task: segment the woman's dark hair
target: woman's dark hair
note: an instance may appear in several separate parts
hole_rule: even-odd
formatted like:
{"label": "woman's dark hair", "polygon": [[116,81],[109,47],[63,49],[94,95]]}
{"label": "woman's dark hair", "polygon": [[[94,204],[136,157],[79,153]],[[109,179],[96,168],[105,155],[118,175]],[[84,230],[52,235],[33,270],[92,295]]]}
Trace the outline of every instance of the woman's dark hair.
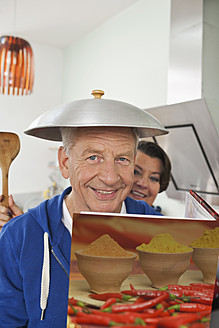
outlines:
{"label": "woman's dark hair", "polygon": [[137,148],[139,150],[145,154],[153,158],[158,158],[161,160],[162,164],[162,170],[160,180],[160,188],[159,193],[166,190],[169,184],[170,179],[171,165],[170,159],[163,149],[157,144],[153,142],[140,141]]}

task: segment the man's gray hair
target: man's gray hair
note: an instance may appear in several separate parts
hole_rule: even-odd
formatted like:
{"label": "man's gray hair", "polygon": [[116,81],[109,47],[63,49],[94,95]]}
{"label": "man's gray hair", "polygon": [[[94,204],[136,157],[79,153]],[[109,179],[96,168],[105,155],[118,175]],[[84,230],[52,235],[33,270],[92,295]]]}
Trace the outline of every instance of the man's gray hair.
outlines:
{"label": "man's gray hair", "polygon": [[[60,129],[62,137],[62,140],[63,146],[68,156],[70,153],[70,151],[74,145],[76,138],[76,133],[78,129],[81,129],[81,127],[61,127]],[[137,128],[130,128],[132,132],[135,139],[135,153],[136,153],[139,140],[139,133]]]}
{"label": "man's gray hair", "polygon": [[62,137],[62,140],[63,146],[67,154],[68,155],[75,142],[76,130],[79,128],[77,127],[61,127],[60,129]]}

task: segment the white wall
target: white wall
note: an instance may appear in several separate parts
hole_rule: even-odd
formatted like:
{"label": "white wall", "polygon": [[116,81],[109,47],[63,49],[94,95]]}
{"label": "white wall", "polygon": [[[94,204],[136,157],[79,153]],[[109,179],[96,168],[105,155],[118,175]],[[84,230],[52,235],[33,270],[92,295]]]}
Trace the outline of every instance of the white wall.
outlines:
{"label": "white wall", "polygon": [[[9,172],[9,193],[17,194],[18,193],[26,193],[42,191],[47,188],[48,184],[52,182],[47,179],[51,169],[48,168],[48,162],[53,154],[47,149],[59,143],[55,143],[34,138],[26,135],[23,132],[35,118],[51,107],[55,106],[61,103],[61,99],[63,71],[63,54],[62,50],[38,44],[35,44],[30,41],[34,53],[35,69],[35,77],[33,94],[28,96],[16,96],[0,95],[0,131],[13,132],[18,134],[21,142],[21,148],[20,152],[16,158],[12,163]],[[1,184],[1,176],[0,178],[0,186]]]}
{"label": "white wall", "polygon": [[167,72],[168,66],[169,44],[170,4],[170,0],[141,0],[115,16],[69,47],[65,49],[64,60],[64,85],[63,100],[67,102],[74,99],[85,98],[91,98],[90,94],[93,89],[103,89],[105,92],[105,98],[110,98],[128,102],[143,108],[156,106],[166,104],[167,92]]}

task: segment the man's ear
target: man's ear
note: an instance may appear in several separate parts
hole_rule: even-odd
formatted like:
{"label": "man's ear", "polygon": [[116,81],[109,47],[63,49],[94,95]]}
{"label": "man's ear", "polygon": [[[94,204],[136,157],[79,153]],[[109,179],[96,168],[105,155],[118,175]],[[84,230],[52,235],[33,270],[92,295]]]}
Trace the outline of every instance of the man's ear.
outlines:
{"label": "man's ear", "polygon": [[59,168],[62,175],[65,179],[68,179],[69,177],[69,160],[65,150],[63,146],[60,146],[58,150],[58,154]]}

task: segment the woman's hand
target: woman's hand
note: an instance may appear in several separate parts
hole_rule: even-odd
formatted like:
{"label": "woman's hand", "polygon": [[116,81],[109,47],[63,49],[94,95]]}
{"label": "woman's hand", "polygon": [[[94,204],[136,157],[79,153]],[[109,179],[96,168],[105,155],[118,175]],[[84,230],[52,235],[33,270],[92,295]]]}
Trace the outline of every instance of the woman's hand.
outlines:
{"label": "woman's hand", "polygon": [[8,198],[8,207],[4,206],[2,203],[4,197],[2,194],[0,197],[0,231],[4,224],[5,224],[11,219],[19,215],[23,214],[23,212],[15,203],[12,195],[11,194]]}

